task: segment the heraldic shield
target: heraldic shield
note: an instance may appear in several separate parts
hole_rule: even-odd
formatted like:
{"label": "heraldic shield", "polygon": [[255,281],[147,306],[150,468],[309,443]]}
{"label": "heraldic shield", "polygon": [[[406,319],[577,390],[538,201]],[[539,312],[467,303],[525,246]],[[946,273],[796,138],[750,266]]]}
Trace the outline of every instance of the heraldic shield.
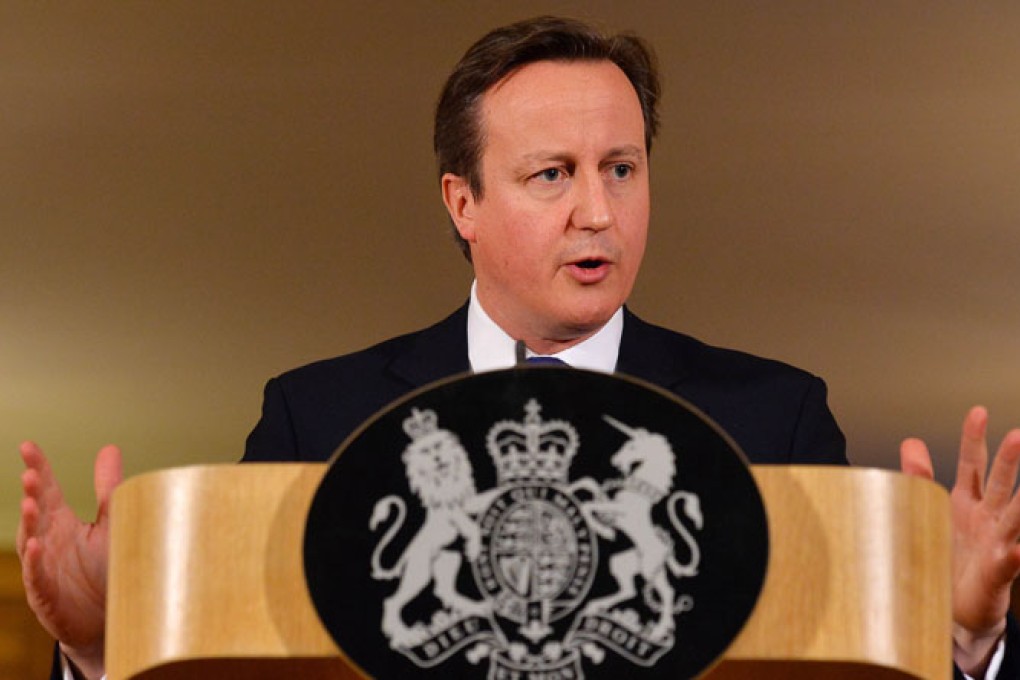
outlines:
{"label": "heraldic shield", "polygon": [[312,502],[304,539],[305,571],[312,600],[321,619],[348,662],[370,678],[485,678],[491,680],[559,680],[589,678],[692,678],[708,670],[742,628],[761,593],[768,561],[768,532],[764,506],[744,458],[730,438],[700,412],[665,391],[632,379],[560,367],[525,367],[446,380],[413,393],[378,413],[339,448]]}

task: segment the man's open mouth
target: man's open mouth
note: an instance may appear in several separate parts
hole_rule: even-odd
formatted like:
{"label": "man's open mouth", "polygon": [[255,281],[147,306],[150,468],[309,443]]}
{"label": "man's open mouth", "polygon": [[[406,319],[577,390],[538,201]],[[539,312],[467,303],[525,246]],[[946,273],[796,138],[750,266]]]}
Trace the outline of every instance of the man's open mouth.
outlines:
{"label": "man's open mouth", "polygon": [[578,261],[571,262],[568,268],[575,280],[585,285],[599,283],[607,277],[611,269],[611,261],[595,257],[576,260]]}

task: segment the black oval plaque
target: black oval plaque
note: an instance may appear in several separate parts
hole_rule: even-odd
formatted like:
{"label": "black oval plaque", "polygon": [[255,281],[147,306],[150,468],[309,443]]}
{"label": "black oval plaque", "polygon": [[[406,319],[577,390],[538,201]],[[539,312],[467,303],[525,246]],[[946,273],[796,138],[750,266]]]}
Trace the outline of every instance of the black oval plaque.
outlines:
{"label": "black oval plaque", "polygon": [[611,677],[690,678],[709,668],[739,632],[757,601],[769,559],[765,508],[743,456],[717,425],[670,393],[632,379],[571,369],[539,367],[484,373],[440,382],[414,393],[382,410],[340,447],[313,500],[304,536],[305,569],[311,596],[322,621],[346,657],[365,674],[377,678],[430,677],[543,679]]}

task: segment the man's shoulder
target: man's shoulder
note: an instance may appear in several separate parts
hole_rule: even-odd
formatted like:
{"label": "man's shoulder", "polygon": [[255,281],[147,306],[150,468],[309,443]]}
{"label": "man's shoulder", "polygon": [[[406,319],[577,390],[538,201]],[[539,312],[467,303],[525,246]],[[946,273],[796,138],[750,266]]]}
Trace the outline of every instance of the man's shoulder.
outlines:
{"label": "man's shoulder", "polygon": [[453,367],[461,356],[465,367],[467,362],[466,343],[466,307],[461,307],[449,316],[430,326],[396,336],[367,347],[345,354],[312,362],[289,370],[277,376],[276,380],[290,387],[315,386],[342,379],[347,384],[361,380],[372,382],[390,374],[397,378],[409,372],[408,380],[414,380],[416,372],[424,367],[418,365],[431,356],[440,357]]}
{"label": "man's shoulder", "polygon": [[673,370],[689,380],[703,379],[716,381],[721,380],[738,380],[753,376],[765,379],[769,378],[808,379],[816,378],[809,372],[780,360],[706,342],[690,335],[645,321],[629,312],[625,327],[625,335],[629,326],[633,334],[631,352],[637,351],[644,357],[652,356],[659,363],[671,364]]}
{"label": "man's shoulder", "polygon": [[278,375],[266,384],[262,417],[249,437],[244,460],[326,460],[343,440],[357,427],[379,410],[416,388],[442,377],[466,370],[467,364],[465,313],[460,310],[437,324],[393,338],[348,354],[307,364]]}
{"label": "man's shoulder", "polygon": [[414,346],[415,338],[426,329],[420,329],[415,331],[399,335],[366,347],[335,356],[316,360],[290,369],[280,374],[277,379],[287,383],[299,383],[318,380],[330,375],[360,372],[377,374],[395,358]]}
{"label": "man's shoulder", "polygon": [[[697,407],[722,427],[740,446],[753,463],[823,463],[846,464],[845,441],[828,407],[824,381],[808,372],[781,361],[706,343],[690,336],[648,323],[634,317],[625,320],[625,343],[621,345],[620,369],[664,387]],[[627,338],[628,323],[632,335]]]}

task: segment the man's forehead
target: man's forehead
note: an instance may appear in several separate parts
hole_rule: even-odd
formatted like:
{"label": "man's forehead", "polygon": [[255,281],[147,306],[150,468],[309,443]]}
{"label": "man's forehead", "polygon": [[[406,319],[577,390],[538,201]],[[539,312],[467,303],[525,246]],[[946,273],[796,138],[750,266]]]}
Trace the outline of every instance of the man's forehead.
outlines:
{"label": "man's forehead", "polygon": [[500,81],[486,92],[482,100],[480,122],[485,138],[499,133],[518,134],[527,129],[528,139],[536,144],[523,154],[545,156],[559,152],[555,143],[548,147],[540,140],[544,137],[555,138],[559,132],[571,126],[583,127],[595,123],[611,125],[617,137],[608,144],[620,152],[631,153],[636,147],[640,156],[644,156],[644,120],[636,91],[624,72],[615,64],[606,60],[577,60],[573,61],[539,61],[521,67]]}

